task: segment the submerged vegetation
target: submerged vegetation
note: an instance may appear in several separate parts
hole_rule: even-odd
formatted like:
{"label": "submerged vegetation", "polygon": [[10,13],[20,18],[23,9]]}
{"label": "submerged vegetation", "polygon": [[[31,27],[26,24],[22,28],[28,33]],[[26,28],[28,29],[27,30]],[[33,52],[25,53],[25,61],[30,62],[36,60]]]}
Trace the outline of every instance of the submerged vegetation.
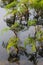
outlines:
{"label": "submerged vegetation", "polygon": [[[13,13],[13,21],[11,16],[11,18],[6,20],[6,22],[9,27],[7,30],[7,28],[2,31],[4,31],[8,30],[6,31],[11,30],[14,32],[15,36],[9,39],[8,43],[6,47],[7,51],[8,51],[11,58],[10,59],[10,60],[13,59],[12,61],[16,60],[15,59],[20,57],[19,54],[23,54],[24,53],[29,59],[29,54],[27,53],[26,48],[27,45],[31,45],[32,49],[32,52],[34,52],[30,54],[31,56],[32,57],[28,60],[32,60],[34,64],[35,65],[37,65],[37,61],[36,63],[37,59],[37,51],[40,56],[43,56],[43,52],[43,51],[41,52],[39,52],[41,46],[41,50],[43,50],[43,49],[42,44],[43,46],[42,42],[43,44],[43,30],[41,30],[42,26],[40,29],[40,25],[37,24],[37,23],[40,19],[39,20],[40,15],[42,20],[43,18],[43,0],[2,0],[5,6],[4,8],[8,10],[9,9],[12,11],[9,11],[7,15],[11,13],[12,15]],[[34,37],[32,37],[28,35],[28,36],[24,41],[24,46],[22,47],[23,46],[19,46],[20,40],[17,33],[20,31],[24,30],[26,27],[26,30],[28,30],[30,26],[34,26],[35,28],[35,33]],[[32,13],[29,13],[29,9],[31,9],[34,8],[37,14],[38,15],[34,16],[33,20],[29,20],[29,15]],[[36,43],[38,41],[39,46],[37,48]],[[37,30],[36,28],[37,25]],[[41,25],[42,25],[42,24],[41,23]],[[39,45],[39,43],[40,43],[40,44]],[[35,53],[35,54],[34,55],[34,53]],[[41,54],[42,54],[42,55],[41,55]]]}

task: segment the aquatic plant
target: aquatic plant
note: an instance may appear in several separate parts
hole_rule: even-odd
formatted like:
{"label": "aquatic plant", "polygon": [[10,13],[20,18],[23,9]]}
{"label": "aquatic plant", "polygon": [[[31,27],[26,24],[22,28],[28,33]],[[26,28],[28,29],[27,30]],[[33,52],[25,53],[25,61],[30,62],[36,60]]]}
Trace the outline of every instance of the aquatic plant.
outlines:
{"label": "aquatic plant", "polygon": [[24,44],[25,48],[27,45],[31,45],[32,47],[32,49],[31,50],[35,52],[36,52],[36,42],[34,38],[32,37],[27,37],[29,38],[25,39]]}
{"label": "aquatic plant", "polygon": [[11,37],[8,42],[7,49],[8,52],[10,52],[10,48],[13,47],[14,47],[16,51],[17,47],[17,46],[19,42],[19,38],[15,37]]}
{"label": "aquatic plant", "polygon": [[[43,12],[43,0],[20,0],[19,2],[18,0],[3,0],[5,4],[6,3],[5,9],[7,9],[7,10],[10,9],[11,11],[8,12],[7,14],[9,14],[12,13],[14,15],[14,20],[13,21],[14,23],[10,26],[10,28],[7,29],[7,28],[2,31],[8,31],[8,30],[13,30],[14,33],[15,33],[16,37],[10,38],[8,42],[7,48],[6,48],[9,53],[12,46],[13,47],[13,49],[16,49],[12,51],[17,51],[18,50],[17,47],[18,47],[19,39],[16,32],[20,31],[21,30],[25,28],[23,27],[24,25],[22,25],[16,22],[15,22],[15,18],[17,14],[18,16],[21,20],[22,16],[25,16],[27,22],[27,25],[26,26],[36,26],[37,21],[36,20],[30,20],[28,21],[29,18],[29,7],[34,8],[35,10],[38,13],[38,15],[43,15],[42,13],[39,14],[40,11]],[[36,31],[35,37],[29,37],[27,39],[25,39],[25,41],[24,41],[24,46],[26,48],[27,45],[32,45],[32,50],[33,52],[38,52],[36,51],[38,49],[36,48],[36,41],[43,42],[43,32],[42,31],[40,31],[40,29],[38,31]],[[9,3],[6,3],[6,1]],[[35,60],[33,59],[33,61]],[[34,64],[36,65],[35,63]],[[38,12],[37,11],[38,11]],[[20,21],[21,22],[21,21]],[[14,53],[15,54],[15,53]],[[18,54],[18,53],[17,53]],[[14,56],[15,56],[15,55]],[[34,57],[35,58],[35,57]],[[36,61],[35,61],[36,62]]]}
{"label": "aquatic plant", "polygon": [[35,26],[37,22],[37,20],[28,20],[28,26]]}

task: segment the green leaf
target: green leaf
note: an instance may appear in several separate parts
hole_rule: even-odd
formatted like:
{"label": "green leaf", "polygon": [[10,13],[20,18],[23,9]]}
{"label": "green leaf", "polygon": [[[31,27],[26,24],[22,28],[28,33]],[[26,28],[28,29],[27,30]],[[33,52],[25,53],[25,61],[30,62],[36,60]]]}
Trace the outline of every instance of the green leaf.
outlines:
{"label": "green leaf", "polygon": [[34,20],[29,20],[28,22],[28,26],[36,25],[36,22],[38,21]]}
{"label": "green leaf", "polygon": [[9,39],[7,47],[7,50],[8,52],[11,47],[16,47],[18,44],[19,38],[17,37],[13,37]]}
{"label": "green leaf", "polygon": [[34,38],[30,37],[26,38],[28,39],[25,39],[24,43],[25,47],[30,44],[34,44],[35,42]]}
{"label": "green leaf", "polygon": [[13,7],[16,6],[17,2],[18,1],[14,1],[9,4],[4,7],[8,9]]}
{"label": "green leaf", "polygon": [[36,48],[35,45],[32,45],[32,51],[35,52],[36,52]]}
{"label": "green leaf", "polygon": [[43,41],[43,31],[38,31],[36,34],[36,39],[39,41]]}
{"label": "green leaf", "polygon": [[15,22],[14,25],[11,26],[11,28],[12,30],[18,28],[19,27],[19,23]]}

